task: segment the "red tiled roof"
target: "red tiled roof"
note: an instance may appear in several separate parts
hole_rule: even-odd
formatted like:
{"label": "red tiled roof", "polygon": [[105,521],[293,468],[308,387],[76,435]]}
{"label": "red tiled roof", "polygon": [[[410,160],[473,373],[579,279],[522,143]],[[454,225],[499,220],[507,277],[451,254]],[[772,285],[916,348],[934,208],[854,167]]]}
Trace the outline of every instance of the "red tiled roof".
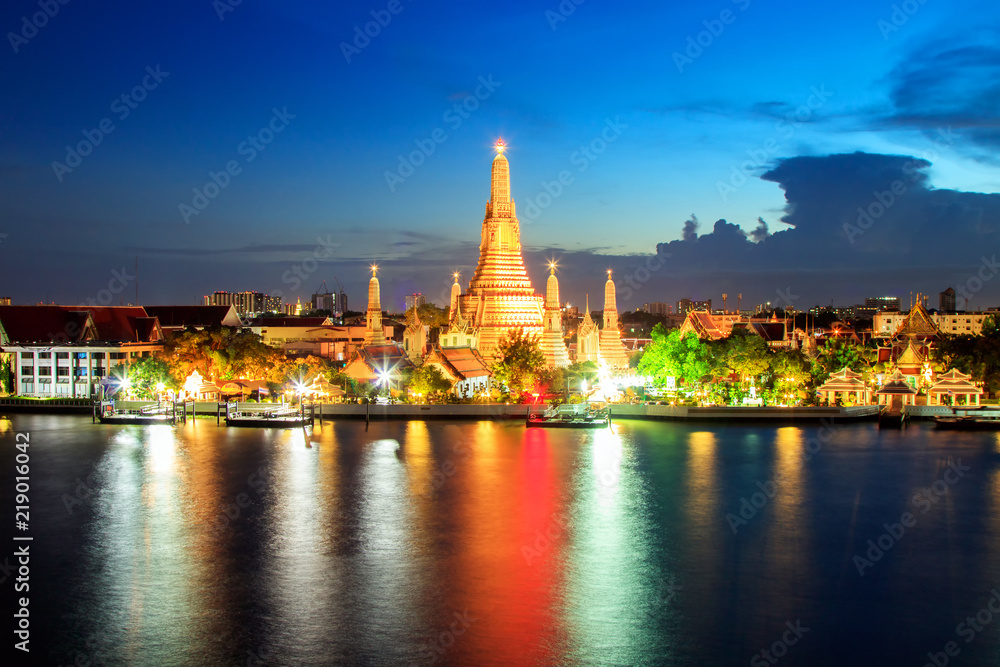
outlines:
{"label": "red tiled roof", "polygon": [[[49,306],[0,306],[0,321],[11,342],[81,342],[91,340],[123,342],[152,342],[159,339],[159,329],[156,318],[150,318],[142,307],[117,307],[63,306],[53,305]],[[94,331],[87,331],[88,322],[94,326]]]}
{"label": "red tiled roof", "polygon": [[57,306],[0,306],[0,324],[5,332],[10,343],[47,342],[78,342],[84,340],[90,316],[85,310],[69,311]]}
{"label": "red tiled roof", "polygon": [[[85,307],[83,308],[67,306],[62,308],[88,310],[97,328],[97,340],[144,342],[151,339],[142,337],[142,332],[137,330],[137,319],[149,319],[143,307],[118,306],[114,307]],[[143,326],[143,330],[150,331],[149,327]]]}
{"label": "red tiled roof", "polygon": [[462,348],[444,348],[439,350],[440,356],[456,371],[466,378],[489,376],[491,373],[487,365],[479,353],[471,348],[464,347]]}

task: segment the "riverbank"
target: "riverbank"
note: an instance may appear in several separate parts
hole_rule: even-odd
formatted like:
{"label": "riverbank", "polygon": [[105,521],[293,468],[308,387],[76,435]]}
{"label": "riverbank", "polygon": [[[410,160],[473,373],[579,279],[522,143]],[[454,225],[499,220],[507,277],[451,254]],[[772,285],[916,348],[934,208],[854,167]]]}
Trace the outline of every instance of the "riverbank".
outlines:
{"label": "riverbank", "polygon": [[[714,422],[818,422],[825,420],[850,421],[877,419],[879,406],[822,407],[747,407],[727,406],[701,407],[631,404],[611,405],[612,419],[639,419]],[[524,419],[530,409],[539,410],[542,406],[498,404],[436,404],[432,405],[408,404],[383,405],[379,404],[318,404],[316,408],[316,419],[422,420],[427,419],[467,420],[513,420]],[[59,399],[45,400],[2,398],[0,402],[0,413],[43,413],[88,415],[93,413],[93,403],[82,399]],[[218,404],[214,402],[199,402],[194,405],[198,416],[215,416],[218,412]],[[149,403],[140,401],[121,401],[116,404],[122,409],[135,409]],[[925,406],[919,406],[911,413],[912,418],[930,417]]]}

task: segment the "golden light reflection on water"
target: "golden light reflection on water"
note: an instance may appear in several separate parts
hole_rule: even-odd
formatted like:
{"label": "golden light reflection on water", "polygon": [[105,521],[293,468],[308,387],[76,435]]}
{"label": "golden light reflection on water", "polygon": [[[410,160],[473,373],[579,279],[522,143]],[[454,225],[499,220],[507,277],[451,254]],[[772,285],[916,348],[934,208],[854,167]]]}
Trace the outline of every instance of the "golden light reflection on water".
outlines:
{"label": "golden light reflection on water", "polygon": [[690,432],[687,445],[689,473],[686,478],[686,505],[690,523],[693,527],[703,531],[718,520],[718,483],[716,477],[718,473],[716,462],[717,452],[716,434],[708,431]]}
{"label": "golden light reflection on water", "polygon": [[[406,468],[408,472],[409,490],[411,496],[419,501],[420,499],[427,500],[434,484],[433,475],[433,460],[431,450],[431,443],[427,423],[418,421],[407,422],[405,438],[405,448]],[[422,503],[426,510],[426,502]]]}
{"label": "golden light reflection on water", "polygon": [[[94,477],[99,492],[72,515],[86,522],[81,544],[71,545],[73,580],[57,614],[106,633],[112,664],[246,664],[248,651],[266,642],[279,650],[269,662],[298,664],[429,664],[428,648],[465,610],[476,620],[435,662],[439,664],[663,664],[696,664],[705,652],[716,656],[699,664],[736,664],[779,637],[775,632],[791,619],[874,617],[857,603],[869,599],[848,558],[911,504],[913,488],[934,482],[957,457],[975,466],[877,567],[895,601],[883,621],[894,635],[911,641],[933,622],[950,631],[953,615],[982,607],[986,582],[995,585],[1000,547],[1000,436],[935,436],[913,426],[909,451],[891,451],[867,444],[868,426],[844,427],[855,448],[846,454],[831,446],[806,463],[804,444],[816,429],[752,427],[693,430],[688,426],[625,422],[612,431],[545,430],[492,422],[455,425],[436,423],[331,424],[309,432],[226,429],[203,423],[172,428],[94,427],[100,456]],[[737,536],[731,533],[724,516],[761,487],[773,481],[776,491]],[[876,510],[855,543],[849,539],[850,500],[862,489]],[[223,532],[212,527],[243,491],[255,502]],[[64,461],[61,480],[74,479],[81,461],[52,446],[50,462]],[[801,664],[816,664],[818,630],[794,650]],[[674,576],[684,585],[676,600],[657,599]],[[246,474],[263,468],[267,476],[260,493],[248,484]],[[927,583],[948,606],[926,602]],[[995,651],[994,638],[983,634],[976,644]]]}
{"label": "golden light reflection on water", "polygon": [[[758,522],[763,553],[761,577],[769,584],[758,589],[746,589],[747,604],[756,604],[768,610],[768,617],[758,619],[761,633],[771,624],[795,614],[796,598],[814,587],[814,573],[809,564],[808,555],[813,548],[807,507],[805,502],[803,474],[804,458],[807,453],[805,435],[800,427],[777,428],[774,443],[774,465],[770,473],[755,481],[747,496],[755,507],[759,499],[767,502],[750,521]],[[744,534],[752,541],[758,532],[749,528]]]}
{"label": "golden light reflection on water", "polygon": [[[316,583],[327,579],[330,572],[320,530],[324,523],[317,448],[305,447],[309,441],[304,429],[292,429],[275,433],[275,458],[270,475],[269,509],[266,520],[271,527],[272,543],[265,553],[263,572],[266,604],[269,629],[278,636],[284,628],[294,628],[298,639],[296,647],[283,647],[293,651],[299,646],[311,646],[322,639],[321,625],[317,619],[330,617],[329,595],[317,595]],[[287,659],[299,660],[293,652]]]}
{"label": "golden light reflection on water", "polygon": [[[117,618],[124,635],[122,643],[127,657],[141,649],[162,659],[155,647],[181,644],[195,632],[192,623],[196,593],[191,589],[189,536],[184,526],[184,491],[187,487],[186,464],[177,454],[176,434],[170,426],[143,428],[130,427],[117,433],[99,464],[95,478],[103,490],[96,502],[97,547],[104,553],[106,565],[98,585],[106,591],[107,605],[101,612]],[[129,601],[124,607],[112,603],[123,598]],[[184,660],[184,652],[173,657]]]}
{"label": "golden light reflection on water", "polygon": [[566,546],[569,563],[565,578],[566,604],[563,620],[569,636],[567,661],[572,664],[592,661],[597,655],[604,664],[640,664],[644,650],[653,644],[656,630],[649,624],[650,612],[660,601],[654,598],[666,573],[650,564],[650,537],[659,531],[648,515],[649,499],[633,465],[629,464],[620,426],[618,433],[604,429],[591,432],[583,446],[590,449],[589,464],[580,468],[570,526],[572,542]]}

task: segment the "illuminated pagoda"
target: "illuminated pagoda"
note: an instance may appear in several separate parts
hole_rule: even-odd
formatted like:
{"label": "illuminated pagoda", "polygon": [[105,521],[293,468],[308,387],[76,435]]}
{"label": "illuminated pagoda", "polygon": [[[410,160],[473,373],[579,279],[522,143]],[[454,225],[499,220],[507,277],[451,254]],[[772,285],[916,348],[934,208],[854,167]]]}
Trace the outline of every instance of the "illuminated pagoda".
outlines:
{"label": "illuminated pagoda", "polygon": [[364,346],[377,345],[381,345],[386,343],[382,322],[382,312],[380,302],[380,286],[377,276],[378,265],[371,266],[372,276],[369,283],[369,288],[368,305],[366,313],[366,327],[364,341]]}
{"label": "illuminated pagoda", "polygon": [[544,329],[540,342],[540,347],[549,367],[560,368],[569,366],[569,357],[563,336],[561,307],[560,303],[558,279],[555,275],[556,264],[552,261],[549,266],[550,270],[550,275],[547,280],[544,320]]}
{"label": "illuminated pagoda", "polygon": [[605,305],[603,315],[603,327],[600,332],[599,353],[600,359],[606,363],[609,368],[619,371],[627,371],[629,367],[628,355],[621,340],[618,319],[616,300],[616,286],[612,279],[612,271],[608,269],[608,279],[605,285]]}
{"label": "illuminated pagoda", "polygon": [[583,362],[592,361],[596,363],[599,361],[599,350],[600,330],[596,323],[592,319],[589,306],[589,293],[586,298],[586,302],[585,313],[582,321],[578,328],[576,355],[576,362]]}
{"label": "illuminated pagoda", "polygon": [[488,360],[493,357],[499,342],[510,330],[521,329],[527,336],[543,336],[544,299],[535,293],[523,262],[518,221],[510,187],[509,163],[504,155],[505,145],[501,138],[495,145],[497,154],[492,163],[491,190],[482,227],[479,263],[466,291],[458,297],[451,314],[452,324],[464,316],[475,335],[477,349]]}
{"label": "illuminated pagoda", "polygon": [[449,326],[447,330],[443,331],[439,337],[439,347],[444,348],[457,348],[461,347],[476,348],[476,335],[467,319],[463,316],[460,303],[461,291],[461,286],[458,281],[459,274],[455,272],[454,277],[455,281],[451,290],[451,300],[449,310]]}
{"label": "illuminated pagoda", "polygon": [[414,306],[407,314],[407,325],[404,331],[403,341],[403,345],[408,357],[413,363],[418,364],[427,352],[427,328],[420,319],[418,311],[418,307]]}

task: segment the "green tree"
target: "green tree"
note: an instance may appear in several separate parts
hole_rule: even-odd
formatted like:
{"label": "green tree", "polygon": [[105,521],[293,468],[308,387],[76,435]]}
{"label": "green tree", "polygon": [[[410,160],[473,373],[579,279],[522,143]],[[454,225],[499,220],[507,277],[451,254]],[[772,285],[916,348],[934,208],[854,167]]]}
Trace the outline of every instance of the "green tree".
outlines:
{"label": "green tree", "polygon": [[563,386],[568,387],[569,391],[580,391],[585,382],[588,389],[593,387],[599,376],[599,369],[597,363],[593,361],[577,361],[562,369],[563,379]]}
{"label": "green tree", "polygon": [[14,393],[14,387],[15,381],[14,379],[12,355],[0,360],[0,393],[9,394]]}
{"label": "green tree", "polygon": [[985,337],[993,337],[1000,336],[1000,324],[998,324],[996,316],[992,315],[984,317],[981,329],[981,335]]}
{"label": "green tree", "polygon": [[[422,323],[432,328],[446,328],[449,323],[449,316],[448,309],[439,307],[432,303],[427,302],[418,307],[417,312]],[[411,315],[412,308],[405,313],[407,321]]]}
{"label": "green tree", "polygon": [[741,386],[745,386],[752,379],[758,378],[767,371],[770,365],[770,357],[772,353],[767,343],[761,337],[754,334],[734,331],[726,341],[724,361],[725,366],[730,369],[739,376]]}
{"label": "green tree", "polygon": [[[963,335],[943,335],[932,348],[932,357],[940,370],[955,368],[964,373],[970,374],[974,381],[982,382],[985,389],[993,395],[1000,390],[1000,333],[990,321],[990,328],[984,327],[985,333],[979,336]],[[985,320],[992,320],[991,316]]]}
{"label": "green tree", "polygon": [[451,390],[452,384],[444,375],[439,368],[433,365],[425,365],[409,372],[403,383],[413,393],[428,397],[439,392],[447,392]]}
{"label": "green tree", "polygon": [[872,354],[860,346],[847,339],[834,337],[828,339],[818,351],[818,356],[813,360],[812,375],[816,386],[822,385],[832,373],[847,367],[866,376],[871,368],[868,358]]}
{"label": "green tree", "polygon": [[525,335],[522,329],[514,329],[498,343],[495,362],[492,369],[496,381],[506,387],[509,393],[519,398],[528,389],[534,388],[537,380],[545,370],[546,365],[544,356],[541,351],[536,337]]}
{"label": "green tree", "polygon": [[810,386],[812,379],[810,362],[800,350],[780,350],[773,354],[770,361],[772,384],[772,397],[780,402],[785,402],[789,394],[793,395],[792,401],[797,401],[801,391],[806,389]]}
{"label": "green tree", "polygon": [[280,384],[285,382],[291,367],[291,362],[282,350],[263,344],[261,337],[251,332],[240,331],[226,326],[214,329],[198,330],[190,329],[170,337],[165,342],[162,356],[170,366],[170,372],[175,381],[182,385],[185,379],[195,370],[208,380],[214,382],[235,379],[265,380],[270,384]]}
{"label": "green tree", "polygon": [[656,324],[651,333],[652,341],[646,347],[637,369],[641,375],[653,376],[653,385],[666,386],[668,377],[673,377],[690,385],[699,383],[704,376],[710,373],[712,368],[711,355],[708,346],[691,332],[682,337],[678,328],[668,331],[663,324]]}
{"label": "green tree", "polygon": [[127,379],[130,384],[130,393],[138,398],[149,399],[156,397],[156,384],[163,383],[165,389],[178,389],[179,385],[171,375],[170,367],[166,360],[157,356],[151,356],[142,358],[130,364],[117,364],[111,371],[111,375],[121,380]]}

